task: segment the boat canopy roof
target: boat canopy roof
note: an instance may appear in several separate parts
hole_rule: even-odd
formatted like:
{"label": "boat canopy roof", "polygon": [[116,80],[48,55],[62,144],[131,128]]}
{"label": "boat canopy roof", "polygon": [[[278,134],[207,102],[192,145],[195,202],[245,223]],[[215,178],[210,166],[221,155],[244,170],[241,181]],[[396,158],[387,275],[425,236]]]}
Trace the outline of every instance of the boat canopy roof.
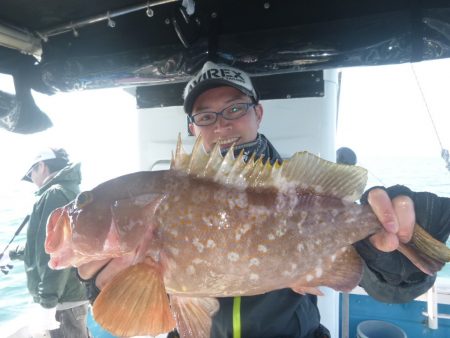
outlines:
{"label": "boat canopy roof", "polygon": [[[262,0],[157,0],[150,1],[125,0],[1,0],[0,5],[0,73],[13,74],[17,96],[0,95],[1,108],[23,99],[31,89],[46,94],[84,89],[119,87],[133,87],[140,91],[142,99],[137,106],[146,107],[181,104],[181,91],[190,76],[196,72],[206,60],[231,64],[244,70],[269,86],[270,90],[263,88],[262,98],[267,98],[279,82],[299,81],[291,77],[311,78],[315,81],[302,82],[304,87],[297,96],[321,93],[321,69],[414,62],[450,57],[450,3],[445,0],[345,0],[285,1]],[[264,81],[266,76],[278,76],[276,81]],[[6,112],[0,109],[0,118],[10,114],[11,109]],[[313,87],[317,77],[319,86]]]}

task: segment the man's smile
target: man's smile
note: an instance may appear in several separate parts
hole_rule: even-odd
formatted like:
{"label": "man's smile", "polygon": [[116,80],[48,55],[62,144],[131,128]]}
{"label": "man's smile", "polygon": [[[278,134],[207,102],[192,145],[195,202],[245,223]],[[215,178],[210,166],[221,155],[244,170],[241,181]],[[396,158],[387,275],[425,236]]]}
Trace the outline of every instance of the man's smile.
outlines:
{"label": "man's smile", "polygon": [[230,138],[225,138],[216,140],[213,144],[219,144],[220,148],[226,148],[231,147],[232,144],[236,144],[240,139],[240,137],[228,137]]}

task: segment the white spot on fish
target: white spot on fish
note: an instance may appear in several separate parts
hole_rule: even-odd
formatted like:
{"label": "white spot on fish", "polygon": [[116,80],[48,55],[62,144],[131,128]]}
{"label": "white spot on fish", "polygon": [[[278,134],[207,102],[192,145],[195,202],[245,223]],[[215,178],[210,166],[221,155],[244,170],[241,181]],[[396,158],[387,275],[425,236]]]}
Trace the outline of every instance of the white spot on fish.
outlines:
{"label": "white spot on fish", "polygon": [[212,227],[213,225],[213,218],[209,216],[210,217],[206,216],[203,216],[202,219],[204,223],[208,226]]}
{"label": "white spot on fish", "polygon": [[309,282],[313,280],[314,278],[311,274],[307,274],[309,275],[306,275],[306,281]]}
{"label": "white spot on fish", "polygon": [[219,228],[228,228],[230,224],[230,223],[228,219],[228,215],[226,211],[221,211],[218,213],[219,217],[218,224]]}
{"label": "white spot on fish", "polygon": [[254,282],[259,280],[259,275],[252,273],[250,275],[250,281]]}
{"label": "white spot on fish", "polygon": [[235,238],[238,242],[240,240],[242,235],[248,232],[251,228],[252,227],[248,224],[246,222],[243,226],[238,229],[236,234]]}
{"label": "white spot on fish", "polygon": [[192,243],[196,248],[198,252],[202,253],[204,249],[204,245],[201,243],[200,243],[198,238],[194,238],[194,241],[193,239]]}
{"label": "white spot on fish", "polygon": [[169,250],[174,256],[178,256],[179,254],[179,249],[171,246],[170,245]]}
{"label": "white spot on fish", "polygon": [[270,233],[268,235],[268,239],[271,240],[275,240],[275,238],[274,234]]}
{"label": "white spot on fish", "polygon": [[169,231],[172,236],[176,237],[178,236],[178,232],[177,229],[173,228],[172,227]]}
{"label": "white spot on fish", "polygon": [[239,258],[239,254],[238,254],[234,252],[230,252],[229,254],[228,252],[228,259],[232,262],[236,262]]}
{"label": "white spot on fish", "polygon": [[187,274],[190,275],[194,275],[196,271],[194,267],[195,266],[189,265],[186,269]]}
{"label": "white spot on fish", "polygon": [[259,246],[258,244],[258,251],[265,253],[268,251],[267,247],[265,246],[260,244]]}
{"label": "white spot on fish", "polygon": [[244,234],[248,231],[249,231],[251,227],[250,224],[245,223],[241,228],[241,232]]}
{"label": "white spot on fish", "polygon": [[285,234],[287,230],[286,227],[281,227],[283,228],[278,228],[276,231],[276,236],[281,237]]}
{"label": "white spot on fish", "polygon": [[317,278],[321,277],[323,272],[322,268],[320,267],[316,267],[315,270],[315,274]]}
{"label": "white spot on fish", "polygon": [[217,245],[216,244],[212,239],[208,239],[207,242],[207,248],[213,248]]}
{"label": "white spot on fish", "polygon": [[300,214],[300,220],[297,224],[297,228],[298,228],[300,234],[302,234],[303,230],[303,224],[305,221],[308,215],[309,214],[305,211],[301,211]]}
{"label": "white spot on fish", "polygon": [[303,243],[299,243],[297,246],[297,251],[302,252],[304,249],[304,244]]}
{"label": "white spot on fish", "polygon": [[248,205],[247,194],[245,193],[239,193],[234,200],[237,207],[238,206],[240,208],[246,208]]}
{"label": "white spot on fish", "polygon": [[322,242],[321,239],[317,239],[315,242],[316,245],[319,246],[323,243]]}
{"label": "white spot on fish", "polygon": [[331,257],[331,261],[334,262],[336,259],[336,254],[333,254]]}
{"label": "white spot on fish", "polygon": [[255,258],[251,258],[249,263],[249,267],[254,266],[259,266],[260,262],[259,259]]}
{"label": "white spot on fish", "polygon": [[197,258],[195,258],[192,262],[197,265],[205,262],[204,261],[204,260]]}
{"label": "white spot on fish", "polygon": [[297,264],[293,263],[291,263],[291,270],[293,270],[297,269]]}

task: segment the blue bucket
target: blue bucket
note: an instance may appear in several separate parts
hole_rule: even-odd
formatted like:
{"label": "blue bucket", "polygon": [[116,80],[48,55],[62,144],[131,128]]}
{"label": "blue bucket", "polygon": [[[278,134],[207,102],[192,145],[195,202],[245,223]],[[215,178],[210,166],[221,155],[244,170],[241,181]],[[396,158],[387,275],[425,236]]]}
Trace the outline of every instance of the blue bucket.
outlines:
{"label": "blue bucket", "polygon": [[357,338],[407,338],[406,332],[399,327],[391,323],[383,321],[375,320],[367,320],[369,321],[364,321],[358,324],[357,329]]}

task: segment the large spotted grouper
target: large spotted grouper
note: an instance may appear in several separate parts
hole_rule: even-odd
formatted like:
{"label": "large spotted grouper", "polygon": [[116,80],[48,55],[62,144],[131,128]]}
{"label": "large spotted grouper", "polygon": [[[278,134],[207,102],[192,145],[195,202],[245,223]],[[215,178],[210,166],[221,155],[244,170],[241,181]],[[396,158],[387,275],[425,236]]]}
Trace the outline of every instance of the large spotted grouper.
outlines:
{"label": "large spotted grouper", "polygon": [[[363,168],[332,163],[305,152],[299,153],[280,164],[253,158],[245,162],[242,154],[235,159],[232,150],[223,158],[217,146],[210,154],[205,154],[199,138],[190,155],[186,154],[179,143],[169,171],[139,172],[119,177],[101,184],[90,191],[81,193],[75,201],[51,214],[47,227],[46,251],[51,255],[49,266],[58,269],[113,257],[130,257],[130,266],[121,272],[102,290],[93,307],[94,319],[107,330],[118,336],[155,335],[177,328],[181,336],[194,338],[209,337],[211,318],[218,309],[217,297],[256,295],[283,288],[290,288],[299,293],[320,293],[318,286],[327,286],[339,291],[349,291],[359,283],[362,272],[362,261],[351,244],[379,230],[380,225],[370,208],[353,203],[364,190],[367,174]],[[403,246],[405,254],[427,273],[435,273],[449,257],[448,250],[443,244],[428,237],[416,226],[412,247]],[[419,253],[418,247],[425,251],[427,246],[435,248],[428,253],[431,258]]]}

